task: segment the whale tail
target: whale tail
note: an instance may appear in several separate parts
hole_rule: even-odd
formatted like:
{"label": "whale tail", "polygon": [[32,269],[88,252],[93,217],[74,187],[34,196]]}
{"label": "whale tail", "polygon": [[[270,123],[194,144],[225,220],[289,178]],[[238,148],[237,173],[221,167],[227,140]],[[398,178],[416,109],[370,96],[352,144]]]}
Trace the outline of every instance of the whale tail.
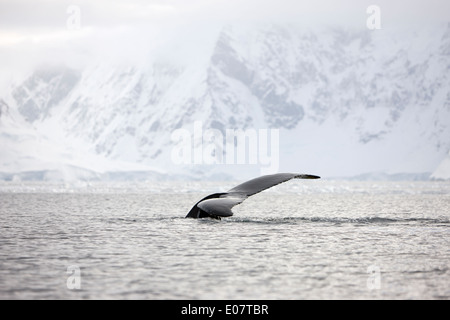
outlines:
{"label": "whale tail", "polygon": [[208,217],[216,219],[220,219],[222,217],[228,217],[233,215],[232,209],[234,206],[239,204],[249,197],[253,195],[269,188],[292,179],[317,179],[321,177],[307,174],[280,173],[279,174],[267,175],[256,178],[243,183],[235,187],[224,193],[217,193],[209,195],[197,202],[187,215],[186,218],[201,218]]}
{"label": "whale tail", "polygon": [[215,219],[221,219],[220,216],[215,215],[209,213],[204,210],[201,209],[198,205],[204,201],[206,201],[210,199],[214,199],[218,198],[223,195],[225,195],[225,193],[217,193],[209,195],[208,196],[202,199],[194,205],[187,215],[186,214],[186,218],[202,218],[209,217]]}

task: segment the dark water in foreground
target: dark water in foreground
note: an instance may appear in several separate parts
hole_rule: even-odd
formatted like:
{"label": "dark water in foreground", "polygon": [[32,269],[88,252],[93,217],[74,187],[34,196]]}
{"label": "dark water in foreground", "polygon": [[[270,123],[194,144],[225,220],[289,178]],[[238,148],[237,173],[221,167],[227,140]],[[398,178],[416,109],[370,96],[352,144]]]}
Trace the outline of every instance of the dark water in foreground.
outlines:
{"label": "dark water in foreground", "polygon": [[229,189],[234,183],[199,183],[85,184],[68,185],[0,183],[0,299],[290,299],[450,299],[450,182],[337,182],[323,181],[293,181],[254,196],[236,208],[234,216],[223,221],[183,219],[192,205],[205,194]]}

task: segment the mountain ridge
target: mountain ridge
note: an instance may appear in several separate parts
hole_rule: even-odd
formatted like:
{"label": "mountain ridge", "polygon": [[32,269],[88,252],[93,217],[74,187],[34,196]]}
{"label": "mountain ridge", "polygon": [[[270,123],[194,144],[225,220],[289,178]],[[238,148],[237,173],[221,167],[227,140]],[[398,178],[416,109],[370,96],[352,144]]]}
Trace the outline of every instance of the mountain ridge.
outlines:
{"label": "mountain ridge", "polygon": [[176,176],[253,176],[259,173],[260,166],[247,164],[242,165],[174,164],[171,157],[174,146],[171,135],[175,130],[183,128],[193,133],[193,123],[199,121],[205,129],[216,129],[224,135],[227,129],[276,130],[280,131],[279,154],[281,171],[306,170],[332,176],[355,176],[371,172],[399,173],[404,172],[432,172],[450,150],[450,72],[450,25],[423,31],[399,33],[365,30],[352,31],[336,28],[315,31],[272,25],[249,30],[227,25],[219,34],[208,58],[203,56],[186,63],[151,60],[145,66],[94,64],[80,70],[61,66],[40,68],[32,72],[23,82],[11,85],[9,94],[0,95],[0,142],[6,148],[0,159],[0,172],[11,174],[36,170],[59,170],[52,163],[60,163],[87,169],[99,173],[110,171],[157,171]]}

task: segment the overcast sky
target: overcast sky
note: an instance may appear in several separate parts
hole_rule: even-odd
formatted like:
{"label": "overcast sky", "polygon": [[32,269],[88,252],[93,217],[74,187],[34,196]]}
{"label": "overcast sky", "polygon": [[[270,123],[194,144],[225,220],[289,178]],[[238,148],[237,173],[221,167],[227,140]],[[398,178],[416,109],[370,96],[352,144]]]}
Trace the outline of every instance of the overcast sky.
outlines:
{"label": "overcast sky", "polygon": [[389,1],[369,0],[314,0],[310,1],[288,0],[95,0],[0,0],[0,68],[16,68],[16,64],[23,66],[39,58],[58,59],[69,56],[68,61],[79,61],[70,57],[70,55],[96,50],[107,52],[109,56],[128,57],[133,50],[133,60],[141,52],[147,51],[148,47],[165,47],[169,38],[172,43],[192,43],[197,46],[225,24],[244,23],[248,25],[273,22],[315,26],[331,25],[348,26],[365,29],[368,16],[366,10],[371,5],[379,5],[382,28],[388,30],[394,26],[425,26],[435,22],[450,22],[450,0],[395,0]]}
{"label": "overcast sky", "polygon": [[450,21],[450,0],[400,0],[390,1],[370,0],[316,0],[310,1],[288,0],[109,0],[0,0],[0,27],[3,35],[7,33],[19,35],[61,31],[66,28],[66,23],[70,13],[67,12],[72,4],[80,8],[82,27],[101,28],[107,28],[123,26],[183,24],[188,23],[204,23],[245,21],[249,22],[266,21],[280,21],[299,22],[304,21],[320,23],[356,23],[360,22],[364,25],[367,15],[365,11],[369,5],[379,5],[386,26],[392,23],[406,22],[419,24],[434,21]]}

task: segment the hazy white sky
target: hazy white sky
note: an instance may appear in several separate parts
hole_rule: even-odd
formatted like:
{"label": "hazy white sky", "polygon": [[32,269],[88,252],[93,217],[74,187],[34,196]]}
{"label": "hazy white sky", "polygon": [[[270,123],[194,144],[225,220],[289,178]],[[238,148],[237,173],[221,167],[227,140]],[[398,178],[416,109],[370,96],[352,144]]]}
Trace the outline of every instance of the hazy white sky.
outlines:
{"label": "hazy white sky", "polygon": [[133,52],[132,58],[151,47],[165,46],[169,38],[172,43],[190,42],[197,45],[224,24],[233,23],[251,24],[274,22],[284,22],[309,26],[334,25],[350,26],[365,29],[368,16],[366,11],[369,5],[376,5],[380,7],[382,29],[388,29],[396,25],[421,27],[434,22],[450,22],[450,0],[444,0],[314,0],[310,1],[290,0],[91,0],[0,0],[0,68],[12,67],[18,60],[22,66],[39,58],[55,60],[69,57],[69,61],[79,61],[69,56],[99,50],[101,55],[108,52],[108,56],[129,57],[129,53]]}
{"label": "hazy white sky", "polygon": [[397,0],[393,1],[379,0],[315,0],[311,1],[291,0],[94,0],[0,0],[0,26],[2,33],[7,32],[20,34],[27,33],[53,32],[66,28],[66,24],[69,14],[67,10],[72,4],[80,8],[82,26],[94,28],[107,28],[120,26],[143,25],[158,25],[206,22],[224,22],[245,21],[249,22],[266,21],[280,21],[299,22],[304,21],[320,23],[364,23],[367,16],[365,10],[370,5],[378,5],[381,9],[382,16],[386,24],[398,22],[419,23],[417,24],[438,20],[450,21],[450,0]]}

